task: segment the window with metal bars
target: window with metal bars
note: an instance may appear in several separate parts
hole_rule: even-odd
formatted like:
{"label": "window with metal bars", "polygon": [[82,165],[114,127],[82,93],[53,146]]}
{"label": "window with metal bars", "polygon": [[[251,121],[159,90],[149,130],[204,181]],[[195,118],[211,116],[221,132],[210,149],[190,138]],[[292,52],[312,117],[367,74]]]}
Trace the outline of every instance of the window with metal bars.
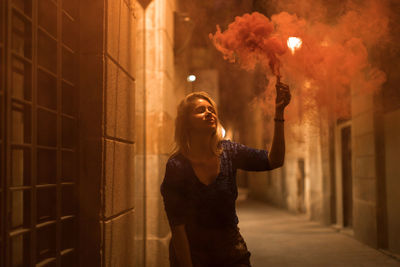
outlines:
{"label": "window with metal bars", "polygon": [[0,213],[2,218],[0,222],[0,266],[75,266],[77,249],[77,164],[78,160],[77,145],[77,104],[78,92],[77,88],[78,14],[77,2],[69,0],[9,0],[0,2],[0,142]]}

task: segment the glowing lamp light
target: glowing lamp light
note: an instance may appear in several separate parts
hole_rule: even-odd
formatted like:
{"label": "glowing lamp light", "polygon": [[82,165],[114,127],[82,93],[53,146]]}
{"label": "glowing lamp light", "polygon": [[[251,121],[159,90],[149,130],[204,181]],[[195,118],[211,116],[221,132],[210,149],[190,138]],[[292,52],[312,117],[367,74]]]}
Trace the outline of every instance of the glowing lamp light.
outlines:
{"label": "glowing lamp light", "polygon": [[302,44],[302,40],[300,38],[294,37],[289,37],[287,41],[287,46],[288,46],[292,53],[293,55],[295,51],[296,50],[300,48]]}
{"label": "glowing lamp light", "polygon": [[221,126],[222,136],[224,139],[226,135],[226,130],[222,127]]}
{"label": "glowing lamp light", "polygon": [[187,81],[190,82],[194,82],[196,80],[196,76],[192,74],[187,76]]}

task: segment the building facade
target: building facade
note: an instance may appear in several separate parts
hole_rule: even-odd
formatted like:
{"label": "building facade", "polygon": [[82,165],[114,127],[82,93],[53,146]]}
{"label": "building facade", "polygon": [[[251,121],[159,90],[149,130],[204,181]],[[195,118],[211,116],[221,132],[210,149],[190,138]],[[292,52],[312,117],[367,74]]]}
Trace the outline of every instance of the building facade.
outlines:
{"label": "building facade", "polygon": [[[1,0],[0,6],[0,266],[167,266],[170,234],[159,189],[164,173],[164,166],[173,148],[174,119],[178,101],[190,91],[208,90],[220,104],[222,122],[234,140],[258,148],[266,148],[271,140],[269,119],[260,109],[248,104],[263,90],[258,73],[249,74],[225,62],[208,41],[208,33],[215,31],[215,17],[220,16],[224,27],[236,16],[253,10],[263,1],[242,1],[234,7],[216,6],[209,1],[141,0],[72,0]],[[387,60],[399,55],[398,48],[380,55],[376,62],[387,73],[387,82],[380,94],[361,95],[352,87],[351,119],[317,124],[287,125],[287,131],[297,137],[288,139],[285,167],[268,173],[240,173],[238,184],[249,192],[250,197],[269,202],[296,212],[307,213],[311,219],[335,226],[371,246],[400,255],[399,167],[397,163],[400,131],[398,60]],[[188,74],[197,74],[197,82],[190,84],[185,81]]]}
{"label": "building facade", "polygon": [[171,132],[176,103],[185,93],[186,88],[175,87],[174,75],[173,36],[175,1],[142,1],[124,0],[102,1],[55,1],[51,0],[15,1],[0,1],[0,117],[1,178],[0,189],[0,266],[164,266],[168,259],[168,243],[169,233],[158,188],[163,175],[162,171],[172,147]]}

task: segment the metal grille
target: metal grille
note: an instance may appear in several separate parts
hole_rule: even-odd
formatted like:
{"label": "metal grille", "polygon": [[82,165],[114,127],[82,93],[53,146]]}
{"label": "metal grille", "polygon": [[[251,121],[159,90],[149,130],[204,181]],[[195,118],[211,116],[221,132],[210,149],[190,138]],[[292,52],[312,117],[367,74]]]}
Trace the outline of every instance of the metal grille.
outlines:
{"label": "metal grille", "polygon": [[0,239],[1,257],[3,266],[75,266],[77,222],[77,96],[77,76],[76,69],[78,42],[77,2],[69,0],[9,0],[1,2],[2,21],[0,47],[1,51],[1,78],[0,99],[1,121],[0,143],[1,151],[1,185],[0,194],[2,202],[0,208],[4,223],[1,227]]}

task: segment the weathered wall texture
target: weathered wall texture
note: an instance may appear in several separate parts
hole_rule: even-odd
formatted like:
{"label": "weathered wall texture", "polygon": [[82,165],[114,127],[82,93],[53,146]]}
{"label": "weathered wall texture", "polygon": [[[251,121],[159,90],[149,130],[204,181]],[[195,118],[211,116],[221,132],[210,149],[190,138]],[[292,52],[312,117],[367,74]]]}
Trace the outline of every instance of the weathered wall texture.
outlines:
{"label": "weathered wall texture", "polygon": [[365,243],[371,246],[377,246],[377,180],[378,178],[376,168],[375,131],[374,130],[374,114],[373,95],[362,95],[353,88],[352,101],[352,133],[353,155],[352,159],[353,179],[353,205],[354,209],[353,214],[354,221],[353,221],[355,237]]}
{"label": "weathered wall texture", "polygon": [[[301,128],[297,125],[292,125],[289,120],[286,126],[287,153],[285,159],[285,163],[284,167],[285,171],[285,177],[281,177],[285,180],[286,189],[287,187],[286,194],[284,201],[286,201],[288,209],[295,212],[301,212],[306,211],[310,218],[316,219],[320,217],[321,203],[321,171],[320,167],[321,161],[321,152],[319,147],[319,143],[321,138],[320,133],[320,129],[313,123],[305,121]],[[299,181],[297,181],[302,178],[303,179],[304,193],[300,195]],[[292,138],[292,132],[301,131],[296,133],[298,136],[302,136],[300,142],[296,139]],[[304,164],[303,169],[303,178],[300,172],[299,160],[303,160]],[[302,208],[304,205],[306,208]]]}
{"label": "weathered wall texture", "polygon": [[81,27],[80,86],[81,90],[80,97],[80,132],[81,148],[80,209],[81,218],[80,227],[81,245],[83,249],[80,253],[80,266],[134,266],[134,261],[134,220],[135,216],[134,197],[134,161],[135,141],[134,128],[135,96],[135,32],[134,1],[112,0],[108,1],[80,1]]}
{"label": "weathered wall texture", "polygon": [[134,228],[135,232],[134,237],[134,249],[133,254],[135,255],[134,266],[144,266],[146,233],[145,220],[146,211],[145,192],[145,177],[146,173],[144,156],[145,154],[145,144],[146,138],[145,134],[146,114],[145,110],[146,106],[144,79],[144,62],[146,58],[144,46],[144,32],[143,28],[144,24],[144,13],[142,5],[137,4],[135,7],[135,12],[137,21],[136,28],[136,77],[135,104],[135,136],[136,146],[134,166],[135,170],[134,203],[136,214],[134,221]]}
{"label": "weathered wall texture", "polygon": [[[257,199],[264,200],[294,212],[306,212],[311,219],[327,223],[330,223],[330,211],[332,198],[331,191],[331,170],[330,163],[332,159],[329,143],[331,135],[329,124],[323,123],[324,119],[322,114],[305,114],[305,119],[300,124],[294,123],[294,119],[288,118],[285,123],[286,148],[285,163],[284,167],[265,173],[248,173],[249,196]],[[249,118],[247,128],[252,129],[248,136],[247,140],[241,141],[253,147],[263,147],[269,149],[271,141],[273,129],[273,120],[268,126],[266,119],[256,112],[251,112],[252,119]],[[266,134],[266,130],[271,132],[266,144],[263,144],[262,136]],[[297,101],[294,97],[293,101]]]}
{"label": "weathered wall texture", "polygon": [[136,74],[138,78],[137,89],[137,98],[136,117],[138,147],[136,154],[136,163],[137,185],[141,187],[136,190],[136,203],[143,208],[143,220],[136,218],[139,224],[136,228],[136,242],[138,246],[136,251],[140,254],[144,251],[143,258],[137,259],[135,266],[168,266],[168,248],[170,233],[160,192],[160,187],[164,174],[166,162],[173,148],[173,141],[174,119],[178,102],[184,94],[175,84],[173,44],[173,13],[175,9],[175,0],[157,0],[149,2],[147,6],[138,5],[136,10],[138,22],[137,26],[138,46],[137,53],[139,57]]}
{"label": "weathered wall texture", "polygon": [[305,133],[306,137],[305,154],[306,189],[305,195],[307,206],[307,213],[311,219],[317,220],[321,218],[322,200],[322,168],[321,163],[322,159],[320,143],[321,141],[321,130],[314,122],[309,124],[306,128]]}
{"label": "weathered wall texture", "polygon": [[99,215],[101,211],[101,182],[103,175],[103,144],[102,140],[103,132],[103,48],[104,29],[103,27],[104,13],[104,3],[101,1],[80,1],[80,44],[79,73],[87,73],[87,75],[80,75],[79,79],[79,88],[84,88],[84,90],[80,90],[79,97],[80,116],[79,121],[79,148],[80,146],[79,183],[79,240],[81,248],[79,252],[79,266],[101,266],[101,232]]}
{"label": "weathered wall texture", "polygon": [[106,30],[104,62],[104,79],[105,83],[104,98],[105,111],[104,122],[103,148],[104,154],[104,180],[102,188],[103,213],[101,217],[103,246],[103,266],[133,266],[134,258],[133,250],[134,240],[134,219],[135,215],[134,198],[134,162],[135,140],[134,128],[135,96],[135,58],[136,20],[134,14],[134,1],[112,0],[106,1]]}
{"label": "weathered wall texture", "polygon": [[387,203],[388,223],[388,245],[389,249],[398,254],[400,254],[400,199],[399,191],[400,185],[400,168],[399,159],[400,137],[400,109],[389,113],[385,115],[384,124],[385,134],[385,138],[386,180]]}

